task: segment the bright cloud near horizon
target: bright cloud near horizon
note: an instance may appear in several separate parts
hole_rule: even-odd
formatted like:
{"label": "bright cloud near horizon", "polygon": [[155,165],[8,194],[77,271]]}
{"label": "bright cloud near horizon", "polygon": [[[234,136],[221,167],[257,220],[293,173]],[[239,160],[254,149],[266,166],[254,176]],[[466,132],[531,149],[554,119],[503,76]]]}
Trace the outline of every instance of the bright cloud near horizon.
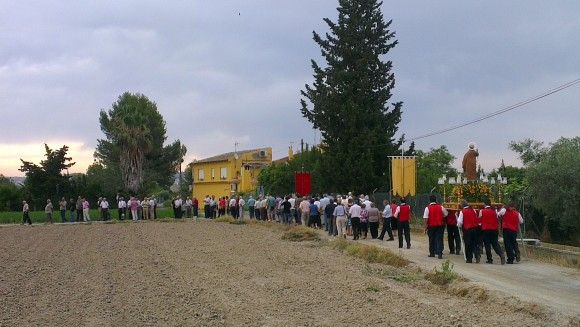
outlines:
{"label": "bright cloud near horizon", "polygon": [[[242,149],[272,146],[275,158],[284,157],[290,144],[297,148],[301,138],[310,144],[319,141],[319,135],[299,112],[300,89],[312,81],[311,58],[321,63],[320,50],[312,40],[312,31],[325,32],[324,17],[336,20],[337,0],[294,1],[238,0],[214,1],[57,1],[33,2],[0,0],[0,110],[2,121],[0,132],[0,173],[9,176],[21,176],[19,159],[40,162],[46,141],[53,148],[68,144],[75,164],[74,171],[84,171],[91,162],[97,138],[103,138],[98,121],[99,110],[109,109],[118,96],[126,91],[143,93],[156,103],[167,124],[168,140],[180,139],[188,148],[187,161],[234,150],[236,141]],[[400,43],[385,58],[393,61],[396,83],[392,101],[404,101],[403,118],[398,131],[411,137],[469,120],[513,104],[580,77],[580,2],[551,2],[541,1],[509,2],[495,0],[486,2],[428,1],[385,1],[382,8]],[[502,158],[508,164],[521,164],[508,148],[509,141],[532,138],[549,143],[561,137],[579,136],[580,84],[567,90],[481,123],[418,141],[417,148],[425,150],[445,144],[456,157],[461,158],[469,142],[475,142],[480,149],[482,166],[487,169],[497,167]]]}

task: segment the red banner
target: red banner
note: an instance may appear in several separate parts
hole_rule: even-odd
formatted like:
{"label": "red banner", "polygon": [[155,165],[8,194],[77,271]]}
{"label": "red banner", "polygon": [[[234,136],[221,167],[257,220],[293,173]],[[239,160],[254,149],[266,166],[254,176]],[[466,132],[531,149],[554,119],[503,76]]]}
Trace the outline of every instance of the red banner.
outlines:
{"label": "red banner", "polygon": [[311,174],[308,172],[296,172],[295,175],[295,192],[300,195],[304,196],[305,195],[311,194]]}

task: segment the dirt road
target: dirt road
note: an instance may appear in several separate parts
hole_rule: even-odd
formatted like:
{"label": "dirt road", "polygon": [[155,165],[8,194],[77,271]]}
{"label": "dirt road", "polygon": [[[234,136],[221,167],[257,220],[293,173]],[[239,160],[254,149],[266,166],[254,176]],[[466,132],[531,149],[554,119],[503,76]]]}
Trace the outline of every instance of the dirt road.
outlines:
{"label": "dirt road", "polygon": [[170,325],[175,326],[361,326],[492,325],[549,326],[570,324],[569,318],[516,309],[505,303],[452,296],[426,281],[411,284],[384,277],[379,266],[369,265],[318,243],[294,243],[281,240],[279,231],[259,226],[242,226],[211,222],[157,222],[0,228],[0,326],[80,326]]}
{"label": "dirt road", "polygon": [[[499,258],[494,254],[494,265],[484,264],[485,253],[480,264],[466,264],[463,255],[449,255],[447,249],[442,259],[448,259],[454,263],[454,269],[459,273],[470,280],[479,283],[489,289],[499,291],[525,301],[541,303],[564,314],[580,316],[580,271],[571,268],[567,268],[526,260],[524,252],[522,252],[523,260],[518,264],[501,266]],[[363,243],[382,246],[402,255],[417,264],[424,269],[431,270],[435,267],[440,267],[442,261],[435,258],[428,258],[428,245],[426,236],[414,232],[412,236],[412,249],[398,249],[398,241],[390,242],[375,240],[364,240]],[[447,248],[447,239],[445,239],[445,247]]]}

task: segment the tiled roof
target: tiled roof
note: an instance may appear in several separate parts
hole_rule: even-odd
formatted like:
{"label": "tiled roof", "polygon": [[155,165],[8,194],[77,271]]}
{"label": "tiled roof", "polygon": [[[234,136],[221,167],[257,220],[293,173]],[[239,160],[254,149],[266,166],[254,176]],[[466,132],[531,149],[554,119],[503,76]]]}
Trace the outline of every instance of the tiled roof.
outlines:
{"label": "tiled roof", "polygon": [[[235,152],[227,152],[229,153],[225,153],[207,158],[196,161],[195,163],[204,163],[213,162],[226,161],[234,156]],[[237,151],[237,154],[241,156],[242,155],[248,153],[250,153],[260,151],[266,151],[270,149],[268,148],[260,148],[256,149],[246,150]]]}

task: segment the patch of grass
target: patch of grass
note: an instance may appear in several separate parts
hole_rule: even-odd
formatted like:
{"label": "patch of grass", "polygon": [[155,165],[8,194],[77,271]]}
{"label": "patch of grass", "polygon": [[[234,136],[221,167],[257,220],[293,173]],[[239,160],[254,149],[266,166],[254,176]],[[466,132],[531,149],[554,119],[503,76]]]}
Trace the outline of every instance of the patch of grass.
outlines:
{"label": "patch of grass", "polygon": [[371,285],[366,288],[367,293],[368,292],[379,292],[380,290],[381,289],[377,286],[375,285]]}
{"label": "patch of grass", "polygon": [[447,260],[441,264],[441,271],[435,267],[432,272],[425,273],[425,279],[429,280],[434,284],[443,286],[449,284],[455,280],[459,279],[461,277],[453,270],[454,264]]}
{"label": "patch of grass", "polygon": [[421,276],[411,273],[407,273],[409,274],[404,274],[396,275],[391,277],[392,279],[398,282],[410,284],[415,282],[421,279]]}
{"label": "patch of grass", "polygon": [[378,263],[390,265],[396,267],[403,267],[408,266],[410,262],[406,259],[386,249],[354,242],[350,242],[339,238],[331,242],[332,247],[342,252],[345,252],[350,255],[364,260],[370,263]]}
{"label": "patch of grass", "polygon": [[489,296],[488,290],[478,285],[475,285],[471,283],[467,283],[458,281],[460,282],[454,282],[450,284],[447,290],[450,294],[460,297],[473,298],[480,301],[484,301],[488,300]]}
{"label": "patch of grass", "polygon": [[287,240],[295,242],[308,241],[316,241],[320,240],[320,236],[316,231],[310,228],[303,226],[294,226],[289,228],[283,233],[282,238],[283,240]]}
{"label": "patch of grass", "polygon": [[242,225],[246,224],[246,221],[236,219],[231,216],[223,216],[213,220],[213,221],[218,222],[227,223],[237,225]]}

